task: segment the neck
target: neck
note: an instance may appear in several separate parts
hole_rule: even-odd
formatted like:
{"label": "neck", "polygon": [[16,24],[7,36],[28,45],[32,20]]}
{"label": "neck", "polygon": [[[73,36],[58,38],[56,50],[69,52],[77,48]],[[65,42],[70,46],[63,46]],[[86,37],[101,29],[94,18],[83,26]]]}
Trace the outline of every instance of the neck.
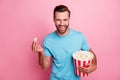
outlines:
{"label": "neck", "polygon": [[67,35],[70,31],[70,28],[68,28],[65,33],[62,34],[60,33],[56,30],[56,32],[59,36],[63,36]]}

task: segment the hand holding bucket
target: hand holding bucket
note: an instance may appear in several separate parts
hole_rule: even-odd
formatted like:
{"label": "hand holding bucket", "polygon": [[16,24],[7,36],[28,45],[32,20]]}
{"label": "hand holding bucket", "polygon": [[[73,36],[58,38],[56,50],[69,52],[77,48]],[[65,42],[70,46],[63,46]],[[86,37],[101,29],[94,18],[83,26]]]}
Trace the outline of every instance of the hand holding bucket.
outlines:
{"label": "hand holding bucket", "polygon": [[[75,73],[79,76],[83,77],[88,76],[88,73],[82,72],[83,71],[79,69],[88,68],[87,67],[89,63],[89,66],[92,62],[92,60],[94,56],[91,52],[85,51],[79,51],[74,53],[73,52],[73,57],[74,65]],[[84,68],[82,68],[82,67],[83,67]]]}

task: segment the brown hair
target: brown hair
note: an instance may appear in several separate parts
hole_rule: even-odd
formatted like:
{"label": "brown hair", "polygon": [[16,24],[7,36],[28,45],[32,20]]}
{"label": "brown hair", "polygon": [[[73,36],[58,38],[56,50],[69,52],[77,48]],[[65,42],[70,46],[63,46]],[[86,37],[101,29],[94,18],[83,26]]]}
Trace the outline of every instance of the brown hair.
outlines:
{"label": "brown hair", "polygon": [[63,12],[68,11],[69,15],[69,18],[71,13],[67,6],[63,5],[59,5],[55,7],[54,10],[54,15],[53,13],[55,19],[55,12]]}

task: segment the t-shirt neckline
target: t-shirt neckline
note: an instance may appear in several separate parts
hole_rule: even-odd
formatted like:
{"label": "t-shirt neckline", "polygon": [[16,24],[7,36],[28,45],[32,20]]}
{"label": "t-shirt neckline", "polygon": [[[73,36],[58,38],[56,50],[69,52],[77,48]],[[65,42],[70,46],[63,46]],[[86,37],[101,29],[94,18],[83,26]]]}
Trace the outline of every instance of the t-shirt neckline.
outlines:
{"label": "t-shirt neckline", "polygon": [[69,33],[63,36],[58,35],[56,32],[55,30],[55,33],[56,35],[61,38],[64,38],[70,35],[71,31],[71,29],[69,27],[70,31],[68,32]]}

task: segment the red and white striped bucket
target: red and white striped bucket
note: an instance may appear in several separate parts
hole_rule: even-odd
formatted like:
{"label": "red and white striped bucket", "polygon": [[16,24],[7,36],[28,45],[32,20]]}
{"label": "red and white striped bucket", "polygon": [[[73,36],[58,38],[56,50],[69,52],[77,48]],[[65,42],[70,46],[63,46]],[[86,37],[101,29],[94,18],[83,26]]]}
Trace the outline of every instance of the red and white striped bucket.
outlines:
{"label": "red and white striped bucket", "polygon": [[[75,72],[78,76],[85,77],[89,75],[87,73],[83,73],[78,69],[78,67],[86,67],[87,68],[87,64],[91,64],[92,63],[92,60],[93,58],[91,60],[80,60],[80,59],[79,60],[78,59],[75,59],[74,55],[79,53],[79,51],[75,53],[73,53],[74,70],[75,70]],[[82,53],[84,53],[86,54],[89,53],[89,52],[86,51],[82,51]],[[92,54],[92,56],[94,55]],[[81,52],[81,51],[80,52]],[[90,53],[91,54],[91,53]]]}

